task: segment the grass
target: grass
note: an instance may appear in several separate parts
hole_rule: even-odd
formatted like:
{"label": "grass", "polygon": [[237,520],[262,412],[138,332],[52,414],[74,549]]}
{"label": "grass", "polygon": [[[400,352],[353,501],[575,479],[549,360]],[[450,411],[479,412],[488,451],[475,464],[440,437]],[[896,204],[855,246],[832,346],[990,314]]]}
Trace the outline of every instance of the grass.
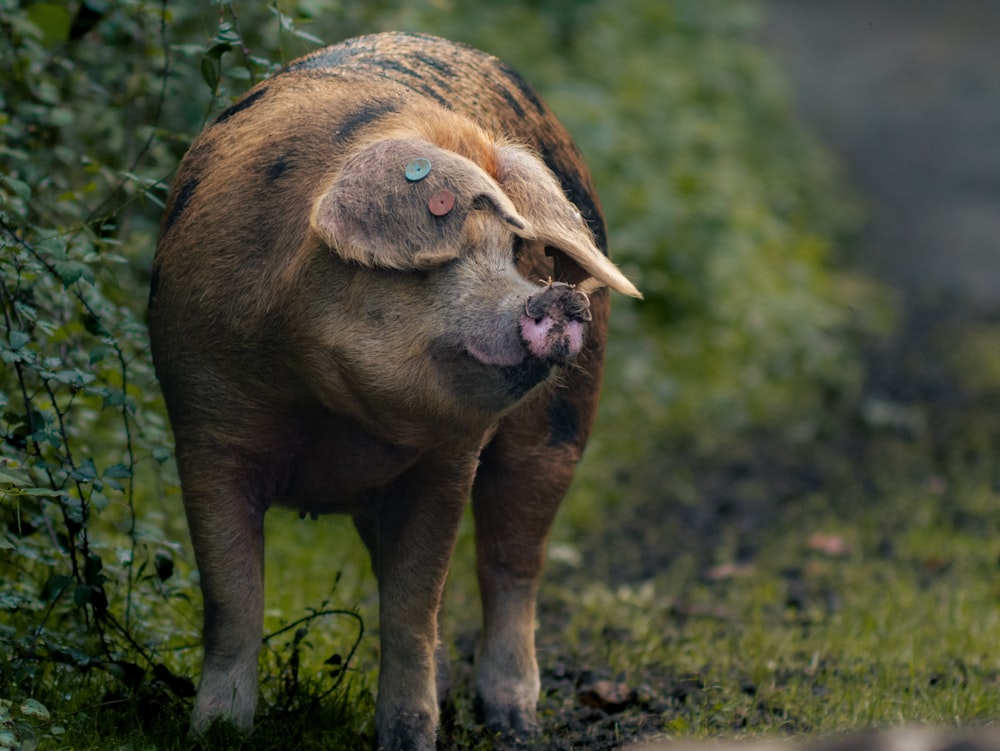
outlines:
{"label": "grass", "polygon": [[[538,643],[544,686],[539,708],[546,735],[542,748],[608,750],[640,737],[670,738],[812,736],[919,722],[948,727],[989,725],[1000,702],[1000,617],[998,455],[1000,424],[987,409],[1000,385],[980,367],[970,379],[967,364],[983,361],[995,325],[978,321],[967,329],[949,322],[948,351],[964,355],[945,365],[925,336],[905,347],[895,374],[874,378],[854,406],[817,417],[821,425],[810,438],[792,438],[778,425],[713,441],[708,451],[674,439],[636,467],[623,455],[610,464],[604,448],[583,469],[555,531],[540,601]],[[245,740],[219,730],[205,748],[369,748],[378,656],[377,596],[363,547],[346,519],[304,520],[277,510],[268,519],[266,631],[273,632],[314,611],[334,611],[272,639],[262,661],[262,703],[256,731]],[[29,723],[6,705],[7,726],[30,731],[41,748],[108,749],[184,748],[188,705],[151,685],[132,696],[90,676],[67,704],[75,712]],[[441,749],[490,749],[494,743],[476,720],[469,689],[478,615],[470,521],[462,529],[447,597],[455,683],[455,699],[442,716]],[[176,671],[194,675],[196,662],[192,650],[169,659]],[[896,399],[905,383],[912,398]]]}
{"label": "grass", "polygon": [[[949,351],[967,353],[945,368],[954,378],[932,400],[921,396],[929,367],[942,361],[931,347],[920,356],[898,358],[900,372],[869,387],[853,408],[823,416],[813,437],[790,439],[779,425],[729,437],[705,451],[675,440],[628,473],[614,470],[604,449],[584,469],[556,529],[540,599],[538,643],[544,685],[539,709],[546,733],[544,749],[608,749],[642,736],[669,738],[811,736],[919,722],[948,727],[991,724],[1000,701],[1000,614],[998,466],[1000,423],[985,409],[1000,386],[977,369],[973,380],[961,364],[980,361],[993,338],[981,320],[948,341]],[[378,656],[377,595],[363,547],[346,518],[301,519],[277,510],[268,519],[266,631],[273,632],[314,611],[335,611],[272,639],[262,661],[262,703],[256,731],[245,740],[219,730],[205,748],[369,748]],[[40,748],[109,749],[185,748],[187,704],[151,687],[132,695],[94,679],[77,686],[73,712],[29,724],[7,705],[8,725],[32,732]],[[478,618],[470,520],[462,528],[447,597],[455,683],[455,699],[442,716],[441,749],[490,749],[494,743],[476,721],[469,689]],[[196,662],[191,651],[171,657],[174,669],[193,675]],[[894,402],[893,388],[916,384],[913,399]],[[618,700],[606,696],[608,686],[618,687]],[[616,477],[613,492],[606,492],[609,473]]]}

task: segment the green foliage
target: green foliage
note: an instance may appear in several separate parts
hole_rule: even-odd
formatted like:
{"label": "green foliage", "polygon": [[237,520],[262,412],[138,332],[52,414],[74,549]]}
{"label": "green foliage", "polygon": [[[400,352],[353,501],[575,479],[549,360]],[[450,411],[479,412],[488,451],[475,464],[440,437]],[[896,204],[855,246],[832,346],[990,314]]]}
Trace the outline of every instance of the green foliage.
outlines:
{"label": "green foliage", "polygon": [[[3,727],[21,740],[32,737],[32,723],[55,735],[60,725],[41,712],[27,712],[31,699],[97,669],[134,686],[152,668],[172,678],[151,649],[150,613],[191,586],[172,574],[170,562],[178,546],[138,516],[137,490],[152,495],[169,452],[166,425],[148,357],[146,331],[141,319],[142,281],[129,267],[132,245],[148,241],[155,225],[138,210],[132,217],[120,209],[139,199],[156,204],[155,181],[137,177],[134,168],[141,160],[157,169],[174,158],[152,136],[161,78],[152,70],[136,77],[131,66],[157,46],[133,45],[109,64],[98,46],[74,41],[75,21],[65,5],[0,3],[0,66],[10,72],[1,91],[3,147],[0,151],[0,439],[4,444],[0,475],[0,575],[5,583],[0,590],[0,650],[0,694],[26,698],[17,707],[4,709]],[[130,33],[141,39],[158,24],[155,7],[119,9],[119,23],[109,29],[109,45]],[[128,78],[142,97],[117,83]],[[145,139],[132,125],[144,121]],[[103,66],[110,78],[94,75]]]}

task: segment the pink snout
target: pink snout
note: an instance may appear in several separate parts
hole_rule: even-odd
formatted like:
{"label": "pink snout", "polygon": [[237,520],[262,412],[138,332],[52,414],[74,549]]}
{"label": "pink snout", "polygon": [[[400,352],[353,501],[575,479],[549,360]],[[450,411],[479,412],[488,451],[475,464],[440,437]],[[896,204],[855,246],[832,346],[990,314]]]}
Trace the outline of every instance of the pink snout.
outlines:
{"label": "pink snout", "polygon": [[529,352],[538,359],[554,363],[564,362],[576,356],[583,349],[585,333],[585,323],[591,319],[589,298],[584,293],[576,291],[572,286],[558,282],[551,282],[544,290],[526,299],[524,315],[520,316],[519,325],[521,338]]}

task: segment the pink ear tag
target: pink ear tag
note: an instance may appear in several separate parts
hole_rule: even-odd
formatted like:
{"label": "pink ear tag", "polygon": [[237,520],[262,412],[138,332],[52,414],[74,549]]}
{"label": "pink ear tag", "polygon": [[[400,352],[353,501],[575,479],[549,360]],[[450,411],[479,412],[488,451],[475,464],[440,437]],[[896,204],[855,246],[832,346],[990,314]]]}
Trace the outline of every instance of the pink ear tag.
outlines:
{"label": "pink ear tag", "polygon": [[432,195],[429,201],[428,207],[432,215],[440,217],[449,213],[454,207],[455,201],[455,197],[453,193],[445,189],[437,192]]}

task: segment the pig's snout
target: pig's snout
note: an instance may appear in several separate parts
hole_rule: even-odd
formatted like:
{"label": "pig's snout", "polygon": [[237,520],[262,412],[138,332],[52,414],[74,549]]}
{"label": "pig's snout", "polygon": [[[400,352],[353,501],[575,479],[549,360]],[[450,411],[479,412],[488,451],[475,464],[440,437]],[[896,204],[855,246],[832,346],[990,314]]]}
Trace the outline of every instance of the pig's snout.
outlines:
{"label": "pig's snout", "polygon": [[498,367],[503,379],[505,398],[519,398],[547,378],[552,369],[569,361],[580,353],[586,340],[587,322],[591,320],[590,301],[587,295],[568,284],[552,281],[519,301],[513,314],[489,319],[488,323],[464,337],[465,351],[476,361],[485,365]]}
{"label": "pig's snout", "polygon": [[521,338],[528,351],[537,359],[553,363],[562,363],[576,356],[582,349],[585,337],[585,323],[591,320],[589,299],[586,294],[565,283],[550,281],[543,290],[527,298],[524,308],[524,313],[519,320],[519,330]]}

